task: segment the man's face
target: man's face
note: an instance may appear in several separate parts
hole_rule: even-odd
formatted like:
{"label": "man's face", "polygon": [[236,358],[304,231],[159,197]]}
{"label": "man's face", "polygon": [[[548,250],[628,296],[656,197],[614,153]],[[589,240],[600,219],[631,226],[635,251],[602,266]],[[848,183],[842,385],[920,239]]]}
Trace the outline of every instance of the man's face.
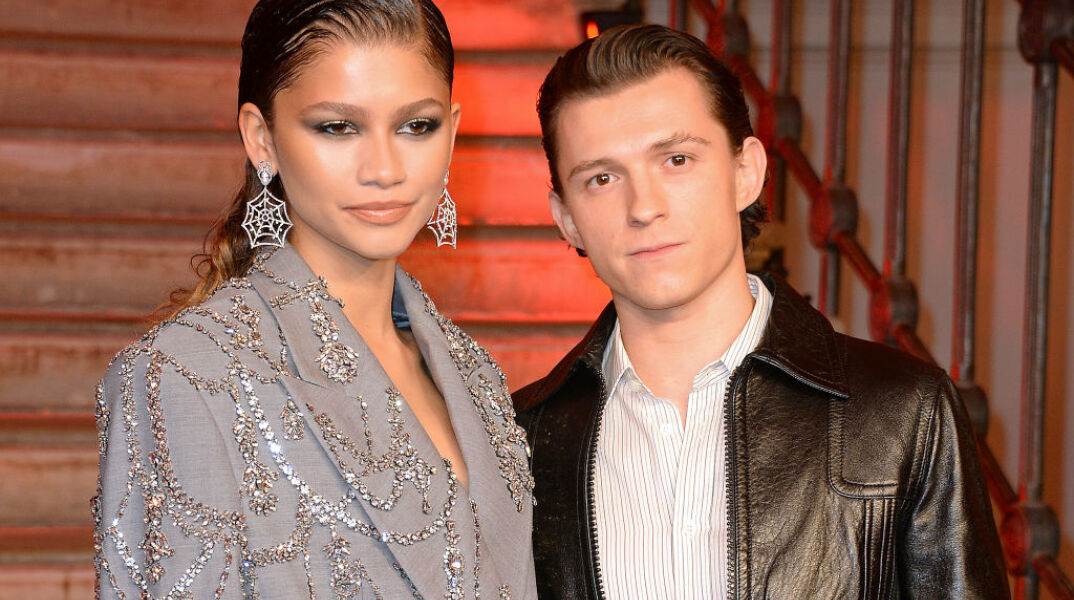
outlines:
{"label": "man's face", "polygon": [[565,103],[556,121],[558,164],[564,195],[550,194],[553,217],[569,242],[586,251],[598,276],[609,286],[617,302],[642,309],[663,310],[684,307],[706,293],[721,295],[728,285],[745,285],[745,270],[738,213],[750,205],[760,194],[765,170],[765,152],[756,138],[747,138],[739,155],[733,153],[726,130],[712,115],[707,94],[695,77],[685,69],[674,68],[613,93]]}

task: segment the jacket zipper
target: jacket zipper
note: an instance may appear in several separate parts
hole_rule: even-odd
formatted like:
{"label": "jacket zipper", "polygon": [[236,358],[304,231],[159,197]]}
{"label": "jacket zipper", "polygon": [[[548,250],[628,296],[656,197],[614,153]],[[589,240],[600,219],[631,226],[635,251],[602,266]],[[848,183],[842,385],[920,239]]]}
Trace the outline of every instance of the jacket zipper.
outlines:
{"label": "jacket zipper", "polygon": [[[727,529],[728,533],[727,564],[727,598],[732,599],[737,598],[736,579],[738,547],[737,530],[737,497],[733,482],[736,463],[734,449],[734,426],[732,417],[734,410],[734,390],[738,381],[737,376],[745,361],[731,373],[724,398],[725,462],[725,484],[727,492]],[[607,396],[607,384],[602,372],[595,370],[600,381],[600,393],[594,421],[594,430],[589,449],[587,481],[589,539],[593,552],[592,560],[593,564],[592,575],[598,600],[604,600],[605,596],[602,582],[596,524],[595,472],[597,448]]]}
{"label": "jacket zipper", "polygon": [[594,431],[590,441],[586,482],[587,487],[589,539],[592,550],[592,562],[593,566],[591,576],[593,577],[597,600],[604,600],[605,596],[601,573],[597,535],[595,485],[595,472],[598,442],[603,418],[603,413],[607,399],[607,385],[605,377],[599,369],[595,369],[600,381],[600,394],[596,410],[596,416],[594,420]]}
{"label": "jacket zipper", "polygon": [[737,526],[737,491],[734,484],[734,477],[736,466],[736,462],[734,438],[735,430],[733,419],[734,409],[734,390],[738,380],[737,375],[748,356],[731,374],[725,393],[723,407],[723,413],[725,441],[725,480],[727,504],[727,598],[733,599],[737,597],[737,588],[736,584],[738,547]]}

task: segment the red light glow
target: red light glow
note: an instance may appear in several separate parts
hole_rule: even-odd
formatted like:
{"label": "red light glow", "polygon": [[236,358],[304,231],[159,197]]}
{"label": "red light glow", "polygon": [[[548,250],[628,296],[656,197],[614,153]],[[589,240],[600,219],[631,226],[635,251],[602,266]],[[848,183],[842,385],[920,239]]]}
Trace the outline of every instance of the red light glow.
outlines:
{"label": "red light glow", "polygon": [[586,25],[586,37],[589,39],[597,37],[600,33],[599,28],[596,22],[592,21],[588,21]]}

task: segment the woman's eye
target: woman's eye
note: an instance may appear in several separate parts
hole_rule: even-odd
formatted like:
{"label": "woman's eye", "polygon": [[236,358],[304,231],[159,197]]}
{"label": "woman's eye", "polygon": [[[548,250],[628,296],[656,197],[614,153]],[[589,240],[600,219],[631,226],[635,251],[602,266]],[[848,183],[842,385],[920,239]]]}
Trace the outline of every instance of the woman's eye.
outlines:
{"label": "woman's eye", "polygon": [[403,124],[398,132],[412,135],[419,136],[431,133],[437,129],[440,122],[433,119],[414,119]]}
{"label": "woman's eye", "polygon": [[689,159],[686,155],[679,154],[671,156],[668,160],[670,165],[678,167],[684,166],[688,163]]}
{"label": "woman's eye", "polygon": [[346,121],[334,121],[323,123],[317,126],[317,130],[321,132],[336,136],[345,135],[351,133],[356,133],[356,128],[350,123]]}

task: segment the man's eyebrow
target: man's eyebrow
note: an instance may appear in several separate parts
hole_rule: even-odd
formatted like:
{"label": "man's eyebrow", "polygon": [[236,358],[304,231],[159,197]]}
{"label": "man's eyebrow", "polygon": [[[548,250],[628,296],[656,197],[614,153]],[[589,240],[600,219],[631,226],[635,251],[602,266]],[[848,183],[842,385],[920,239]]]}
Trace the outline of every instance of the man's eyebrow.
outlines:
{"label": "man's eyebrow", "polygon": [[595,168],[607,166],[613,164],[612,160],[605,158],[601,158],[599,159],[588,160],[580,163],[573,167],[568,174],[566,179],[570,179],[582,172]]}
{"label": "man's eyebrow", "polygon": [[667,150],[672,147],[685,143],[694,143],[707,146],[710,145],[710,141],[704,138],[683,132],[678,132],[666,138],[653,143],[649,149],[651,153],[659,153]]}

